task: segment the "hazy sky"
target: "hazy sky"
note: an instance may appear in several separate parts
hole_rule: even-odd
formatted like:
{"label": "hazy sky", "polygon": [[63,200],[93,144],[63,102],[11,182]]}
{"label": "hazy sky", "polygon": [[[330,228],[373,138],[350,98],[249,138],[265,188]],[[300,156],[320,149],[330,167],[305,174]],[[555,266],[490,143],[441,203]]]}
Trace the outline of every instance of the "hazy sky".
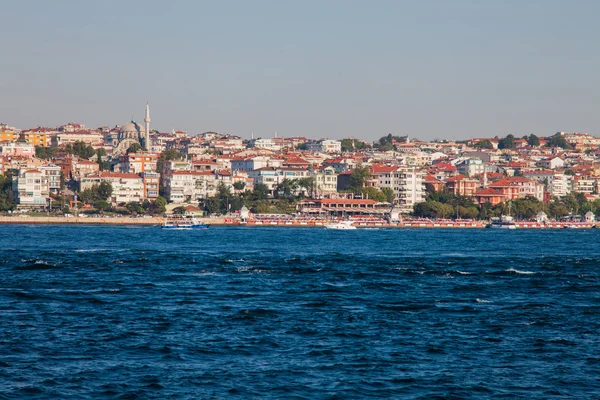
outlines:
{"label": "hazy sky", "polygon": [[153,128],[165,131],[175,128],[194,133],[210,130],[250,137],[250,133],[267,138],[273,135],[341,138],[351,136],[372,140],[390,133],[425,139],[528,134],[548,135],[560,130],[600,134],[600,24],[600,1],[570,0],[438,0],[373,0],[119,1],[18,1],[0,0],[0,121],[23,128],[41,125],[54,126],[72,121],[94,126],[122,124],[133,117],[141,122],[146,102],[150,102]]}

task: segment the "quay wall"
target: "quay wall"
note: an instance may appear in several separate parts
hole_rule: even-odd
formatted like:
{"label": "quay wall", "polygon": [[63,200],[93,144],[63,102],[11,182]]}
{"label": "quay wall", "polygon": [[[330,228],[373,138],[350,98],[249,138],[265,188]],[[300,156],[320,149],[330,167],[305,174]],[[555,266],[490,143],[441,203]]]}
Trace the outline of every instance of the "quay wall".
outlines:
{"label": "quay wall", "polygon": [[[145,218],[119,217],[86,218],[76,217],[37,217],[1,216],[0,224],[69,224],[92,225],[134,225],[157,226],[162,225],[166,219],[161,217]],[[383,222],[369,222],[357,221],[353,224],[359,228],[451,228],[464,229],[483,228],[487,225],[486,221],[422,221],[407,221],[391,224]],[[200,218],[201,222],[216,226],[226,226],[269,227],[321,227],[330,221],[316,220],[252,220],[242,224],[237,218],[221,218]],[[526,221],[521,221],[516,223],[518,229],[559,229],[567,227],[572,228],[587,228],[600,227],[598,223],[577,223],[551,222],[544,224]]]}

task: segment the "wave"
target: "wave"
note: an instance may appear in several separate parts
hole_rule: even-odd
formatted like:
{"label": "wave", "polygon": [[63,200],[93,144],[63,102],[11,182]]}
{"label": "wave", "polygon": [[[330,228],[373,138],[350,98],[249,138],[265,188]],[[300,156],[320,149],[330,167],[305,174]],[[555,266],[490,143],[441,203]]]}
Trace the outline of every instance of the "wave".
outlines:
{"label": "wave", "polygon": [[510,269],[506,269],[505,272],[510,272],[518,274],[530,275],[535,274],[535,272],[529,271],[523,271],[512,268],[508,268]]}

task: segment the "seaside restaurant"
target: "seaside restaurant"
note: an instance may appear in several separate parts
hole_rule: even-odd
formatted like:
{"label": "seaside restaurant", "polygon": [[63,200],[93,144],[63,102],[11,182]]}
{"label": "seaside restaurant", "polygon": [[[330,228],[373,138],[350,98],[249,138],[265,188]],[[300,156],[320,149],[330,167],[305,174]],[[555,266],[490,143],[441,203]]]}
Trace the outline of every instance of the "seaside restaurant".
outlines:
{"label": "seaside restaurant", "polygon": [[393,205],[390,203],[380,202],[370,199],[315,199],[311,200],[302,201],[297,204],[297,210],[300,214],[317,216],[330,215],[341,216],[345,215],[352,216],[384,216],[390,213],[390,210]]}

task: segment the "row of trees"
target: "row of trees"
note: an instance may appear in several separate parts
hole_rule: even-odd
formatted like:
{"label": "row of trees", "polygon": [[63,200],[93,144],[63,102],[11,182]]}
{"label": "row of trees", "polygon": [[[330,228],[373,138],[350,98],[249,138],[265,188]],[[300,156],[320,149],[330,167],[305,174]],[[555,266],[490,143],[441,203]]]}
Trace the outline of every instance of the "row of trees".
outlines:
{"label": "row of trees", "polygon": [[[558,133],[549,137],[546,146],[551,147],[560,147],[564,149],[572,149],[573,147],[566,141],[565,137]],[[510,134],[498,141],[498,149],[514,149],[516,146],[515,141],[516,139],[514,135]],[[533,134],[526,135],[521,138],[527,141],[528,145],[535,147],[539,146],[541,142],[539,137]],[[472,147],[487,149],[494,149],[493,145],[490,140],[486,139],[478,142]]]}
{"label": "row of trees", "polygon": [[[47,160],[52,158],[55,154],[61,152],[76,155],[82,158],[89,159],[98,154],[96,150],[91,146],[82,141],[77,141],[72,144],[68,144],[63,148],[53,147],[35,146],[36,157],[38,158]],[[105,149],[100,149],[102,155],[106,155]]]}
{"label": "row of trees", "polygon": [[549,217],[557,220],[570,215],[582,215],[590,211],[596,213],[600,212],[600,198],[590,203],[583,193],[571,193],[561,198],[554,198],[548,205],[532,197],[523,198],[513,200],[509,203],[501,203],[494,206],[488,203],[478,207],[472,197],[461,196],[441,191],[443,192],[431,192],[426,196],[426,201],[415,205],[413,214],[420,217],[433,218],[472,218],[485,219],[510,214],[518,219],[534,219],[540,211],[546,213]]}
{"label": "row of trees", "polygon": [[142,202],[130,202],[126,204],[125,208],[133,215],[141,214],[158,215],[163,215],[166,211],[167,200],[161,196],[159,197],[152,201],[146,199]]}
{"label": "row of trees", "polygon": [[275,199],[269,199],[269,190],[267,186],[263,184],[255,184],[253,191],[247,190],[243,192],[233,193],[228,186],[220,182],[216,189],[216,195],[204,200],[203,207],[208,213],[225,214],[231,211],[239,210],[244,205],[250,209],[253,213],[293,213],[295,210],[294,204],[298,199],[303,198],[301,194],[294,194],[288,191],[289,187],[287,182],[282,182],[278,188],[283,190],[276,190],[280,193]]}

